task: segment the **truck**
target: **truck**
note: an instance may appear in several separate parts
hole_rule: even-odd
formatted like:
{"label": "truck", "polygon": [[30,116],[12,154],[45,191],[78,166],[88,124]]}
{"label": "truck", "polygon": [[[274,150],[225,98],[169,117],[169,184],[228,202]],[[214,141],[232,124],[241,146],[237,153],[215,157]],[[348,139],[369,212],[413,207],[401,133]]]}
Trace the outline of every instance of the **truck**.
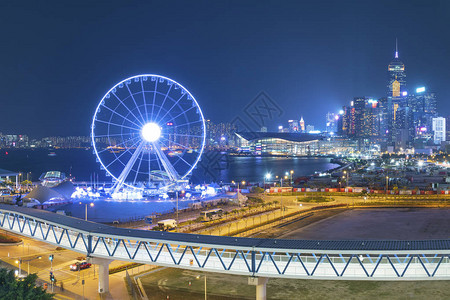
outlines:
{"label": "truck", "polygon": [[173,229],[177,227],[177,223],[176,220],[172,219],[164,219],[166,220],[162,220],[158,221],[158,226],[162,228],[164,229],[162,230],[168,230]]}

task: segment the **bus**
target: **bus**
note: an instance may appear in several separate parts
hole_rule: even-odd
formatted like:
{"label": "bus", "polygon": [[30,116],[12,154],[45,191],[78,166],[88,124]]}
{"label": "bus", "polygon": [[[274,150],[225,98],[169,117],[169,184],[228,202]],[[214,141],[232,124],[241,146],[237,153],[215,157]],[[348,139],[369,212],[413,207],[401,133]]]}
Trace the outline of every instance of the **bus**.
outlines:
{"label": "bus", "polygon": [[219,219],[221,218],[223,214],[223,210],[219,208],[218,209],[214,209],[206,211],[202,211],[200,214],[200,216],[202,219],[202,221],[207,221]]}

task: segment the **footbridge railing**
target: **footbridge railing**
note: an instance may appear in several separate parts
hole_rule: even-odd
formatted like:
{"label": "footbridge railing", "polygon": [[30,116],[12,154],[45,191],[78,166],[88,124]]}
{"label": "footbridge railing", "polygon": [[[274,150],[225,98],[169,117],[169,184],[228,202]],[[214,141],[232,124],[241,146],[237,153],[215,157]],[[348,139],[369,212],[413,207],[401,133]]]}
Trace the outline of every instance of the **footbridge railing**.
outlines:
{"label": "footbridge railing", "polygon": [[0,228],[81,253],[91,257],[128,261],[171,267],[259,277],[271,277],[315,279],[396,280],[424,280],[437,279],[446,280],[450,279],[450,240],[400,241],[352,241],[290,240],[228,237],[138,230],[118,228],[39,210],[5,205],[0,205]]}

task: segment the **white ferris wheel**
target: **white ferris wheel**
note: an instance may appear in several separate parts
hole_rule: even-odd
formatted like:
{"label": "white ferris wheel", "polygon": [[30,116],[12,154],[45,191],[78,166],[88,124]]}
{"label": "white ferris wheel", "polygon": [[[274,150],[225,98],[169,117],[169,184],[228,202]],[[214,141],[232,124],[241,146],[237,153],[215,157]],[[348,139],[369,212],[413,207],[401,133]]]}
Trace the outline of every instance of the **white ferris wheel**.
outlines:
{"label": "white ferris wheel", "polygon": [[106,93],[97,106],[91,127],[91,135],[94,152],[101,167],[110,176],[114,179],[113,193],[119,192],[124,186],[135,189],[156,188],[164,188],[180,181],[186,180],[200,159],[205,145],[205,121],[201,110],[196,100],[189,91],[180,84],[169,78],[152,74],[145,74],[131,77],[119,82]]}

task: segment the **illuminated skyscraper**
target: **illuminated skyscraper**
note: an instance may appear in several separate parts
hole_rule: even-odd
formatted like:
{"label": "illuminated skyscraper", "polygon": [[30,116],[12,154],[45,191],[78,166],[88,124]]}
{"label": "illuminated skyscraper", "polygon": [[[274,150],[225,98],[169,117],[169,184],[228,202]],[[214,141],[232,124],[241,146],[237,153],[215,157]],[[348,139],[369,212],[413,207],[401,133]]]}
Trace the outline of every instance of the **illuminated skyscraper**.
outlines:
{"label": "illuminated skyscraper", "polygon": [[326,116],[326,131],[329,133],[336,133],[337,131],[337,123],[339,119],[339,117],[337,114],[330,112],[328,112]]}
{"label": "illuminated skyscraper", "polygon": [[406,79],[405,66],[402,61],[400,61],[398,53],[397,40],[396,42],[396,49],[394,59],[389,63],[388,68],[388,97],[399,97],[403,94],[401,93],[406,90]]}
{"label": "illuminated skyscraper", "polygon": [[298,120],[290,120],[288,121],[289,127],[289,132],[293,133],[294,132],[298,132],[299,130],[299,124]]}
{"label": "illuminated skyscraper", "polygon": [[443,117],[432,118],[432,127],[434,135],[434,143],[437,144],[441,144],[441,142],[446,141],[446,119]]}
{"label": "illuminated skyscraper", "polygon": [[409,96],[408,101],[408,106],[410,107],[413,117],[413,125],[415,133],[415,137],[421,137],[425,133],[431,133],[432,123],[432,119],[438,116],[437,111],[436,94],[432,92],[428,92],[425,87],[421,87],[416,89],[416,93]]}
{"label": "illuminated skyscraper", "polygon": [[301,119],[299,123],[300,127],[300,130],[303,134],[305,131],[305,123],[303,119],[303,117],[301,117]]}

